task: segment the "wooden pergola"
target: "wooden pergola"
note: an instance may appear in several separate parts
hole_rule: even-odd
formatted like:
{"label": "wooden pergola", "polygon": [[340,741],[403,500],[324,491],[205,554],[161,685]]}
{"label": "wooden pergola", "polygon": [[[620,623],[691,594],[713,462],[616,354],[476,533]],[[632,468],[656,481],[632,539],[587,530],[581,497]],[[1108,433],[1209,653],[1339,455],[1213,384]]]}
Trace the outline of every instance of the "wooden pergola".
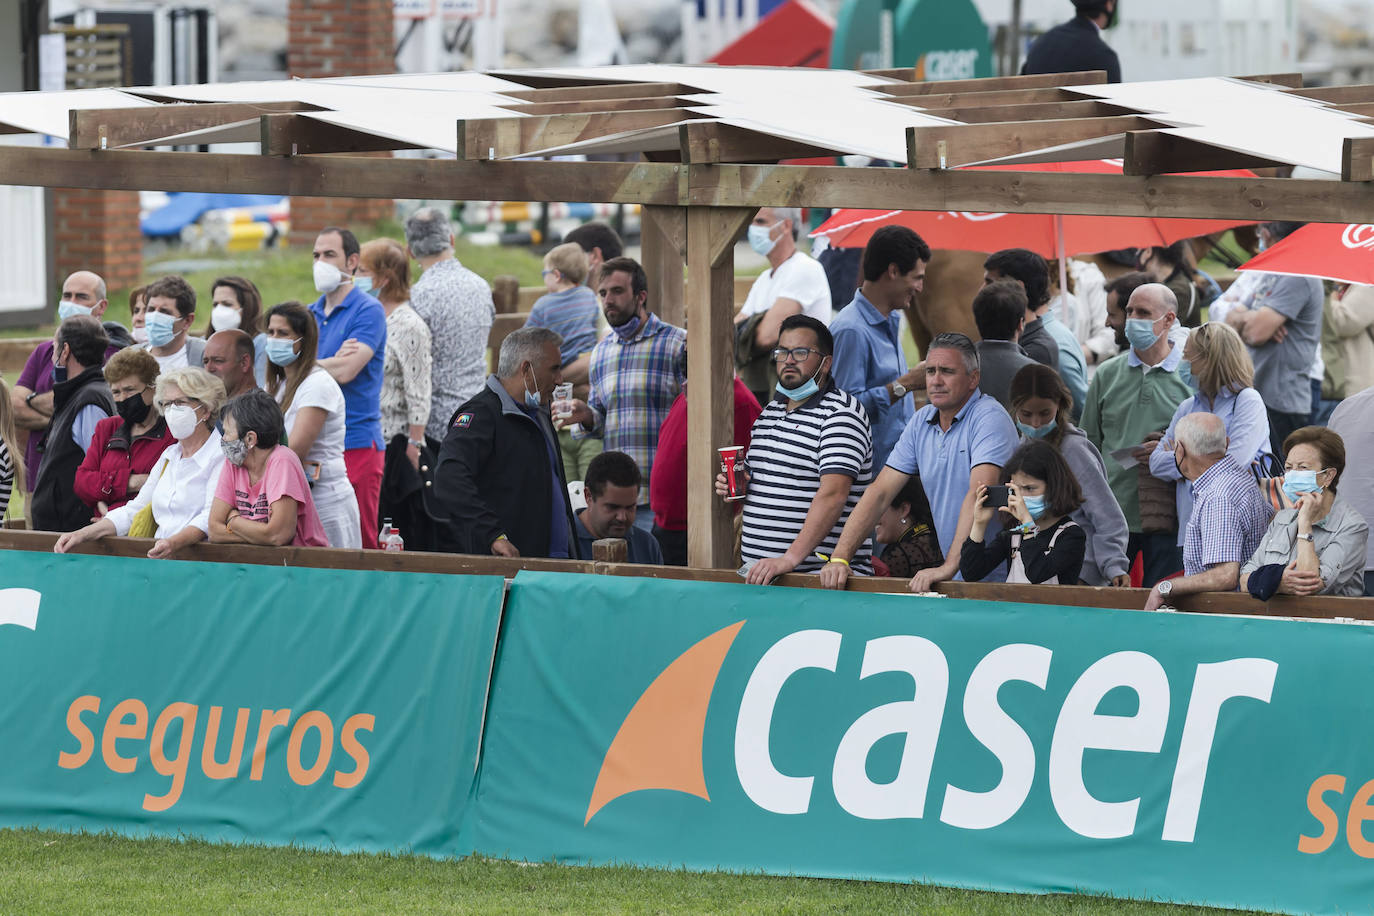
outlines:
{"label": "wooden pergola", "polygon": [[[693,381],[689,410],[689,562],[698,567],[730,566],[734,546],[729,509],[713,492],[718,449],[732,437],[734,245],[759,206],[790,206],[1361,222],[1374,215],[1374,136],[1344,140],[1340,182],[1270,178],[1247,179],[1185,176],[1170,173],[1275,164],[1267,158],[1175,136],[1146,114],[1077,93],[1070,87],[1103,83],[1101,72],[916,83],[910,69],[874,73],[892,81],[878,88],[894,102],[920,108],[950,122],[906,129],[907,170],[782,164],[782,160],[843,152],[706,118],[688,98],[700,90],[674,83],[591,81],[523,74],[510,77],[527,85],[510,117],[457,122],[458,160],[378,157],[376,153],[413,145],[308,118],[311,106],[294,103],[176,103],[144,107],[71,111],[68,148],[0,147],[0,183],[49,187],[279,194],[296,196],[625,203],[643,207],[643,261],[650,280],[650,304],[666,321],[688,327],[689,374]],[[1124,136],[1124,175],[962,170],[956,166]],[[512,158],[638,130],[656,138],[636,162],[525,161]],[[147,150],[171,136],[256,121],[262,155]],[[1335,108],[1363,127],[1374,112],[1374,85],[1303,90],[1297,73],[1248,78]]]}

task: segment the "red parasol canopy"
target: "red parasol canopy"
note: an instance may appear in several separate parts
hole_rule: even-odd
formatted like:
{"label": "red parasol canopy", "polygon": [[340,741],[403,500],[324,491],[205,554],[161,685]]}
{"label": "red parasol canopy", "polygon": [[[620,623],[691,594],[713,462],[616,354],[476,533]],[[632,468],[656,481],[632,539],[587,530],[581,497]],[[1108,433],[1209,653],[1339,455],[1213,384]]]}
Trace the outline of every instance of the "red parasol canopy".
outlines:
{"label": "red parasol canopy", "polygon": [[1250,260],[1238,269],[1323,278],[1347,283],[1374,284],[1374,224],[1338,224],[1314,223],[1303,226]]}

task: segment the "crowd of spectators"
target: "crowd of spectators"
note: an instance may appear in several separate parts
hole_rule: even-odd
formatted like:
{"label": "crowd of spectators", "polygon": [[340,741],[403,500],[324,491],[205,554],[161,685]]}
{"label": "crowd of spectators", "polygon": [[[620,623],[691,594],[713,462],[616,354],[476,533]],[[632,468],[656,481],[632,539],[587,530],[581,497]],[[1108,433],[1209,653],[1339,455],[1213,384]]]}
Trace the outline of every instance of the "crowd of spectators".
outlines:
{"label": "crowd of spectators", "polygon": [[[1220,295],[1181,247],[1142,251],[1139,270],[1111,280],[1075,261],[1061,268],[1022,248],[994,252],[984,260],[984,285],[969,306],[982,340],[938,332],[914,368],[902,343],[902,318],[919,299],[932,247],[912,230],[890,225],[872,234],[850,303],[833,313],[826,272],[798,247],[802,213],[764,207],[748,229],[749,244],[768,262],[736,318],[733,442],[741,457],[715,491],[736,501],[742,577],[762,585],[787,572],[819,572],[824,586],[842,588],[851,574],[903,576],[918,593],[949,579],[1148,588],[1150,609],[1190,593],[1244,589],[1255,595],[1370,594],[1374,574],[1367,524],[1374,511],[1374,479],[1346,454],[1374,448],[1369,362],[1374,292],[1343,286],[1326,298],[1318,280],[1247,274]],[[102,320],[108,302],[102,278],[82,270],[65,279],[55,336],[34,351],[16,385],[0,392],[0,507],[21,487],[33,527],[60,532],[59,553],[108,534],[151,537],[150,557],[170,557],[194,541],[377,549],[382,517],[403,519],[413,547],[491,555],[590,558],[594,540],[625,539],[630,562],[686,564],[688,538],[686,332],[657,315],[645,273],[609,225],[586,224],[544,254],[542,295],[522,328],[505,336],[489,373],[486,346],[494,316],[490,285],[454,258],[452,228],[442,210],[421,208],[405,224],[405,240],[358,241],[348,229],[325,228],[313,247],[315,301],[266,304],[251,279],[228,275],[212,283],[209,325],[195,336],[197,294],[181,277],[166,276],[130,294],[132,330]],[[1297,227],[1265,223],[1259,234],[1269,244]]]}

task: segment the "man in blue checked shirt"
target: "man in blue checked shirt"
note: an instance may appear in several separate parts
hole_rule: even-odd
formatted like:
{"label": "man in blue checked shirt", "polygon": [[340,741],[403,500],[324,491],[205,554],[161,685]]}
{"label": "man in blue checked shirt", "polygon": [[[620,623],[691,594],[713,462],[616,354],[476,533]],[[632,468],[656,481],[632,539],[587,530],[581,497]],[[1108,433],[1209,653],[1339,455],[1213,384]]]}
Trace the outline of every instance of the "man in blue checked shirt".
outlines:
{"label": "man in blue checked shirt", "polygon": [[647,309],[647,278],[640,263],[622,256],[602,263],[597,290],[605,317],[613,332],[595,345],[590,358],[588,400],[574,400],[572,413],[563,423],[571,427],[574,440],[590,436],[603,437],[605,451],[621,451],[632,457],[643,473],[635,525],[650,532],[653,518],[648,499],[648,486],[660,428],[686,379],[686,331],[661,321]]}

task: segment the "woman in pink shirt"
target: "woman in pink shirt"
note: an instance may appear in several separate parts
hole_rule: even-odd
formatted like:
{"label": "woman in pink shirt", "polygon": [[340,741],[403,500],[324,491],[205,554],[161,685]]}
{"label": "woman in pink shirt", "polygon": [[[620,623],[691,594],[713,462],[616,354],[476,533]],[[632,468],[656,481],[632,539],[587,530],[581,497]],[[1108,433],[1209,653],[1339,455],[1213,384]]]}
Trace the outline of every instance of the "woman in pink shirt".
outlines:
{"label": "woman in pink shirt", "polygon": [[297,454],[280,443],[283,431],[283,416],[275,400],[263,390],[255,388],[233,399],[225,408],[222,446],[227,462],[220,476],[210,516],[210,541],[218,543],[242,543],[275,546],[329,546],[311,495],[310,488]]}

